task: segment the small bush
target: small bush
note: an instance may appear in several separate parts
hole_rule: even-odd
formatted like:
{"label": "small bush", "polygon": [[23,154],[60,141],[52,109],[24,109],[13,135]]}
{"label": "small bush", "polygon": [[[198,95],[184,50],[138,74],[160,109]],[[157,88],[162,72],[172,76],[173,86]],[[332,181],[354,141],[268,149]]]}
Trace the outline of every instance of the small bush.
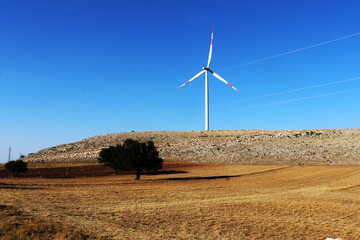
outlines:
{"label": "small bush", "polygon": [[27,167],[27,163],[20,159],[19,160],[11,161],[5,164],[5,167],[6,171],[10,172],[14,177],[18,176],[22,173],[27,172],[28,168]]}

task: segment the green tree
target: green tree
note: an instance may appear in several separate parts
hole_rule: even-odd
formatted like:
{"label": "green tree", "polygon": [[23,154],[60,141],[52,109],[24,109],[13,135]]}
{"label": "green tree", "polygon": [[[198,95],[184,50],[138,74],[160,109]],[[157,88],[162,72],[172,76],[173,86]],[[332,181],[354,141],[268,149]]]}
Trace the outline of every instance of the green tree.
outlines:
{"label": "green tree", "polygon": [[5,167],[6,171],[10,172],[14,177],[18,176],[21,173],[27,172],[28,168],[27,167],[27,163],[20,159],[18,160],[10,161],[5,164]]}
{"label": "green tree", "polygon": [[159,156],[159,154],[155,147],[153,142],[149,141],[146,143],[139,142],[131,139],[126,139],[123,144],[102,149],[99,155],[98,162],[111,167],[115,170],[115,174],[118,174],[118,170],[127,171],[136,171],[136,180],[140,180],[140,176],[143,171],[156,171],[161,169],[163,161]]}

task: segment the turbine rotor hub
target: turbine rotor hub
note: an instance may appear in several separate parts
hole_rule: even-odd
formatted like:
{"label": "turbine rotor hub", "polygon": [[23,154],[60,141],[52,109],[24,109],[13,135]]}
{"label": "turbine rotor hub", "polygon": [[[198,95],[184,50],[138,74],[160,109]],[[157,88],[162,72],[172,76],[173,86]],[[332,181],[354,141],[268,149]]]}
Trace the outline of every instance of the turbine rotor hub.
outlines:
{"label": "turbine rotor hub", "polygon": [[203,66],[203,69],[213,74],[214,72],[209,68]]}

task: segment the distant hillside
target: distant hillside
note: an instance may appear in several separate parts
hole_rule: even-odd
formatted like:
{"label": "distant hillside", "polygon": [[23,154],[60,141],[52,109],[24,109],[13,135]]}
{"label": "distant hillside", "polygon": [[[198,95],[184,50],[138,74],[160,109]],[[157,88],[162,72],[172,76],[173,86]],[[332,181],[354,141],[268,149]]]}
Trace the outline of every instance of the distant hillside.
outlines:
{"label": "distant hillside", "polygon": [[175,132],[167,131],[137,132],[106,134],[92,137],[77,142],[55,146],[41,150],[26,157],[25,161],[62,161],[95,160],[102,148],[118,144],[128,138],[144,141],[151,140],[155,142],[161,157],[168,161],[210,162],[219,163],[285,164],[360,164],[360,129],[326,129],[322,130],[221,130],[199,131]]}

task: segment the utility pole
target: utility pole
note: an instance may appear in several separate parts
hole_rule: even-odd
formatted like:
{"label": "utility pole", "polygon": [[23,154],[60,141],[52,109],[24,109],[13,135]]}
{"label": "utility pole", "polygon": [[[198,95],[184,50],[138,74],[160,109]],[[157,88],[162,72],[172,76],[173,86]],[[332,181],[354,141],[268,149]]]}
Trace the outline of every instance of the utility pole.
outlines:
{"label": "utility pole", "polygon": [[8,150],[9,150],[9,154],[8,161],[10,161],[11,155],[11,149],[12,151],[11,147],[11,145]]}

